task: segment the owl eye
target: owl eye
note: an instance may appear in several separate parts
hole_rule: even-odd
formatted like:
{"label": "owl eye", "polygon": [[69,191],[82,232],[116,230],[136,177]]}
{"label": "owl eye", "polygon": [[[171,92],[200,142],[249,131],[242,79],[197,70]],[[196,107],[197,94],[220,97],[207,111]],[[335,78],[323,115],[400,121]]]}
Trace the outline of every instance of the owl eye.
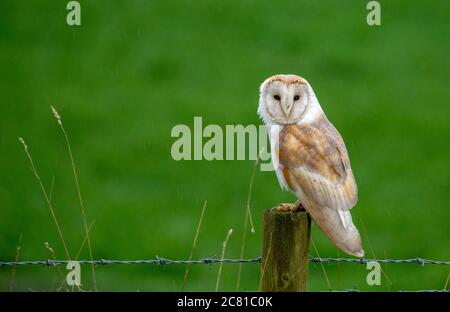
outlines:
{"label": "owl eye", "polygon": [[278,95],[274,95],[274,99],[278,101],[280,100],[280,96]]}
{"label": "owl eye", "polygon": [[299,95],[295,95],[294,97],[294,101],[300,100],[299,99]]}

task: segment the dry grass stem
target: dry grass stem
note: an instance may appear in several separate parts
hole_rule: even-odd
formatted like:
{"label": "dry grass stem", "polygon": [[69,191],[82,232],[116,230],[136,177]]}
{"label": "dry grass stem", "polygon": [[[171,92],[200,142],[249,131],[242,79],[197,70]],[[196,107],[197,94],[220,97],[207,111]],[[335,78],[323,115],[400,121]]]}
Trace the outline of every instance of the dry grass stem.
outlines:
{"label": "dry grass stem", "polygon": [[[374,259],[378,259],[375,254],[370,241],[367,230],[366,229],[365,224],[360,214],[359,216],[363,229],[366,239],[370,249],[372,255]],[[388,282],[387,287],[388,285],[388,290],[390,290],[390,286],[393,286],[393,282],[392,281],[387,274],[384,269],[380,266],[381,271],[387,280]]]}
{"label": "dry grass stem", "polygon": [[[253,183],[256,172],[257,166],[264,148],[262,148],[257,158],[253,167],[252,173],[249,185],[249,189],[247,198],[245,218],[244,219],[244,226],[242,239],[241,243],[240,258],[242,259],[244,255],[245,245],[247,234],[247,229],[249,220],[251,227],[251,231],[254,235],[255,231],[250,206],[251,196],[253,187]],[[240,263],[238,268],[238,272],[237,281],[236,291],[239,291],[240,287],[240,283],[242,270],[242,263]]]}
{"label": "dry grass stem", "polygon": [[450,278],[450,270],[447,277],[444,287],[444,289],[442,290],[447,290],[448,285]]}
{"label": "dry grass stem", "polygon": [[[204,215],[206,210],[207,204],[207,200],[205,200],[202,210],[198,225],[196,231],[193,243],[189,257],[189,261],[191,261],[193,256],[194,249],[195,249],[199,233],[203,220]],[[190,264],[187,264],[187,265],[184,276],[182,285],[181,286],[181,290],[183,290],[185,286],[189,272]]]}
{"label": "dry grass stem", "polygon": [[[75,258],[75,261],[78,260],[78,259],[87,240],[87,236],[86,234],[81,245],[79,249]],[[92,227],[95,222],[95,220],[93,220],[90,224],[88,229],[88,233],[90,233]]]}
{"label": "dry grass stem", "polygon": [[[226,238],[224,241],[222,246],[221,259],[222,261],[224,258],[225,252],[228,242],[229,239],[233,232],[233,229],[230,229],[227,234]],[[221,262],[219,266],[219,269],[217,278],[215,291],[217,292],[219,288],[220,280],[223,264],[223,262]]]}
{"label": "dry grass stem", "polygon": [[[16,271],[16,265],[14,265],[11,272],[11,275],[9,283],[9,291],[11,292],[13,291],[13,287]],[[22,233],[20,233],[18,245],[17,244],[16,249],[15,262],[17,262],[19,258],[20,254],[22,238]]]}
{"label": "dry grass stem", "polygon": [[43,193],[48,206],[55,224],[61,240],[67,259],[70,260],[70,258],[66,243],[65,242],[62,232],[55,214],[54,211],[52,204],[43,184],[41,179],[35,167],[34,162],[32,158],[27,145],[23,138],[19,137],[19,140],[22,145],[31,165],[31,168],[32,172],[38,181],[39,184],[42,192]]}
{"label": "dry grass stem", "polygon": [[262,282],[266,271],[266,267],[270,256],[271,255],[272,237],[272,233],[270,233],[269,246],[267,253],[268,256],[267,257],[266,261],[264,261],[264,265],[261,272],[259,284],[259,291],[261,291]]}
{"label": "dry grass stem", "polygon": [[[322,268],[328,287],[330,292],[332,289],[330,281],[327,274],[323,263],[321,262],[320,261],[321,267]],[[320,256],[318,252],[318,250],[312,237],[311,236],[311,241],[315,250],[316,254],[317,257],[320,258]]]}
{"label": "dry grass stem", "polygon": [[[60,267],[61,266],[55,266],[55,267],[58,272],[60,276],[61,281],[62,281],[59,287],[55,289],[57,290],[55,291],[59,291],[64,288],[67,292],[69,288],[65,287],[66,278],[65,274],[62,271]],[[56,258],[54,249],[53,249],[47,241],[46,243],[45,241],[44,246],[49,252],[53,260],[57,260]]]}
{"label": "dry grass stem", "polygon": [[49,198],[50,202],[52,202],[53,191],[54,187],[54,182],[55,178],[53,175],[52,179],[51,188],[50,187]]}
{"label": "dry grass stem", "polygon": [[[69,154],[71,162],[73,174],[74,176],[77,193],[82,213],[85,232],[87,239],[87,243],[91,262],[93,260],[93,256],[92,249],[89,232],[87,219],[81,192],[79,184],[78,176],[73,155],[69,139],[64,127],[60,116],[56,109],[52,105],[51,107],[52,111],[57,122],[61,129],[65,139]],[[94,286],[94,290],[97,291],[97,285],[96,281],[95,268],[93,263],[91,266]]]}

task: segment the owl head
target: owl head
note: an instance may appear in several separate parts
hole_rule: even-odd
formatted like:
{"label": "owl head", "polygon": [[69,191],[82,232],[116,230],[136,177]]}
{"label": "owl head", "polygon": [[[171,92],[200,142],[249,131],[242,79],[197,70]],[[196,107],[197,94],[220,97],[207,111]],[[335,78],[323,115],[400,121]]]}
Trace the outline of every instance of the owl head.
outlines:
{"label": "owl head", "polygon": [[313,117],[309,112],[313,114],[321,111],[321,110],[314,93],[308,82],[302,77],[295,75],[276,75],[266,79],[260,86],[260,95],[258,113],[267,126],[277,124],[279,125],[294,124],[307,117],[309,118]]}

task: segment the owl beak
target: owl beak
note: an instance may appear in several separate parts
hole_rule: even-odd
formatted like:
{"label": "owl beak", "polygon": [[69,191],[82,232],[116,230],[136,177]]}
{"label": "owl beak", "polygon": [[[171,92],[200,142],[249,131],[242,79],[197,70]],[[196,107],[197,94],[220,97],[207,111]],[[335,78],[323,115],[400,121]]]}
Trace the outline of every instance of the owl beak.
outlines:
{"label": "owl beak", "polygon": [[286,118],[290,118],[290,115],[292,111],[293,105],[289,105],[291,106],[287,106],[285,111],[284,112],[286,116]]}

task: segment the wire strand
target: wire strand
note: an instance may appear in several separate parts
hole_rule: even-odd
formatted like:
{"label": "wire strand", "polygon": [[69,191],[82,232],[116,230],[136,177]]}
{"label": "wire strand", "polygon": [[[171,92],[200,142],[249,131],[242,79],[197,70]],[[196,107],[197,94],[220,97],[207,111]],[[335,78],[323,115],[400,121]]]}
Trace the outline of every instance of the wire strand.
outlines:
{"label": "wire strand", "polygon": [[[75,261],[81,264],[105,265],[120,264],[128,265],[141,264],[153,264],[162,265],[185,264],[205,264],[203,265],[218,263],[261,263],[261,257],[259,257],[248,259],[228,259],[206,258],[195,260],[174,260],[156,256],[156,259],[138,260],[116,260],[112,259],[88,260],[81,260]],[[309,262],[314,263],[339,262],[361,264],[366,264],[374,261],[380,263],[415,263],[422,266],[429,265],[450,265],[450,261],[438,261],[420,258],[402,259],[377,259],[355,258],[334,258],[310,257]],[[55,266],[69,263],[69,260],[50,260],[30,261],[22,261],[0,262],[0,267],[4,266],[27,265],[32,265]]]}

